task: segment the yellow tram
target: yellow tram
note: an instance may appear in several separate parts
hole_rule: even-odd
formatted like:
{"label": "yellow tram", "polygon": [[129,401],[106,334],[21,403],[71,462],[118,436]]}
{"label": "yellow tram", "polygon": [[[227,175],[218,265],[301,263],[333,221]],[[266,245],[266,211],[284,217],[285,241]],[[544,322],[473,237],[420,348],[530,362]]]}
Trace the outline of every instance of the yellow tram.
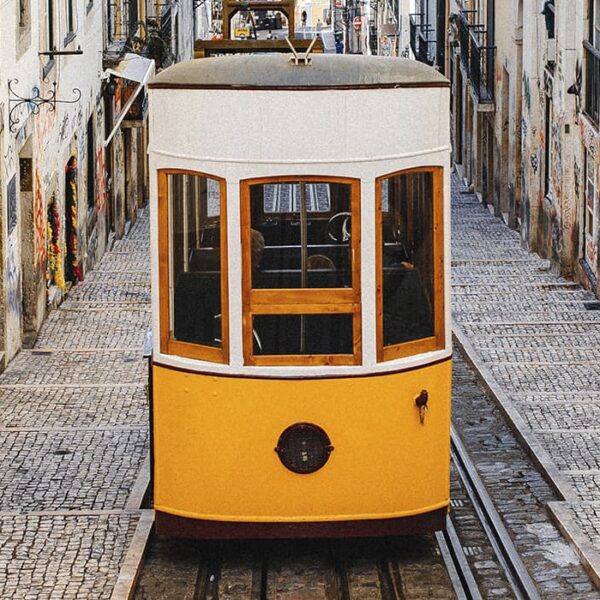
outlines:
{"label": "yellow tram", "polygon": [[[444,528],[449,501],[449,452],[451,357],[449,302],[449,84],[443,76],[419,62],[392,58],[316,55],[310,59],[275,54],[195,60],[169,67],[150,83],[150,146],[153,286],[152,429],[154,502],[158,534],[205,538],[309,537],[391,535]],[[240,137],[238,129],[251,123],[251,134]]]}

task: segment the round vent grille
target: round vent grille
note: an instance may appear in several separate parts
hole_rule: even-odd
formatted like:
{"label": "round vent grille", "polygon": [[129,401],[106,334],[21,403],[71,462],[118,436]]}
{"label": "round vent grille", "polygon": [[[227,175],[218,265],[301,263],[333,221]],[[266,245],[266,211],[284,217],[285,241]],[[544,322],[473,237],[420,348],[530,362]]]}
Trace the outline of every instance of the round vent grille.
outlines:
{"label": "round vent grille", "polygon": [[295,473],[308,474],[317,471],[325,465],[333,448],[329,439],[324,430],[315,425],[307,423],[297,423],[287,428],[281,435],[275,450],[284,466]]}

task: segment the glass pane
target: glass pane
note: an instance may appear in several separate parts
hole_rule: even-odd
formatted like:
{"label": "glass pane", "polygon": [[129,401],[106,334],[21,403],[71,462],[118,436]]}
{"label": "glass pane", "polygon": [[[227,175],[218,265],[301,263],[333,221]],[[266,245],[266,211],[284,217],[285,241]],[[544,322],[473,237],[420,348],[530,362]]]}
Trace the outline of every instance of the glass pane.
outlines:
{"label": "glass pane", "polygon": [[351,221],[351,189],[349,184],[310,182],[285,182],[251,186],[251,233],[252,287],[264,289],[299,288],[343,288],[352,286]]}
{"label": "glass pane", "polygon": [[429,172],[393,176],[382,181],[382,226],[381,237],[383,244],[383,329],[384,347],[432,336],[434,332],[433,243],[433,174]]}
{"label": "glass pane", "polygon": [[309,315],[258,315],[253,317],[253,333],[254,355],[312,355],[335,354],[353,354],[353,329],[352,324],[353,314],[311,314]]}
{"label": "glass pane", "polygon": [[216,347],[222,347],[221,309],[220,222],[220,183],[202,176],[182,174],[168,175],[168,189],[170,224],[170,261],[172,321],[172,339]]}

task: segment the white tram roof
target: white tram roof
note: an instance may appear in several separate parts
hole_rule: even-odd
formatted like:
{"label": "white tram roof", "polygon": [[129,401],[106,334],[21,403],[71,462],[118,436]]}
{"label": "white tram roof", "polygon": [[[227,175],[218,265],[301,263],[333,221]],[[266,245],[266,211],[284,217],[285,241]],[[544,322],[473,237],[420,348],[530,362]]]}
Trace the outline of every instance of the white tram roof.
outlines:
{"label": "white tram roof", "polygon": [[149,88],[216,89],[339,89],[417,87],[447,87],[450,82],[433,68],[415,60],[397,58],[350,55],[337,55],[317,54],[311,55],[311,65],[296,66],[290,60],[291,54],[265,54],[261,55],[237,55],[190,60],[168,67],[150,81]]}

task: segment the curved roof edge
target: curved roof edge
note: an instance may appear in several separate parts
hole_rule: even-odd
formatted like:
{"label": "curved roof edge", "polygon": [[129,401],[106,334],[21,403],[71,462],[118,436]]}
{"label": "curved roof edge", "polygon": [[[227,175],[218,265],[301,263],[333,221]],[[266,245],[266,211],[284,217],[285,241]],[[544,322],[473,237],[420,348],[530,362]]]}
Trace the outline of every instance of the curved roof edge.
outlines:
{"label": "curved roof edge", "polygon": [[294,90],[421,87],[448,87],[450,81],[433,68],[415,60],[398,58],[349,55],[329,55],[317,54],[311,56],[311,65],[297,66],[291,63],[287,54],[267,54],[263,55],[237,55],[190,60],[171,66],[154,77],[149,84],[150,89],[283,89]]}

